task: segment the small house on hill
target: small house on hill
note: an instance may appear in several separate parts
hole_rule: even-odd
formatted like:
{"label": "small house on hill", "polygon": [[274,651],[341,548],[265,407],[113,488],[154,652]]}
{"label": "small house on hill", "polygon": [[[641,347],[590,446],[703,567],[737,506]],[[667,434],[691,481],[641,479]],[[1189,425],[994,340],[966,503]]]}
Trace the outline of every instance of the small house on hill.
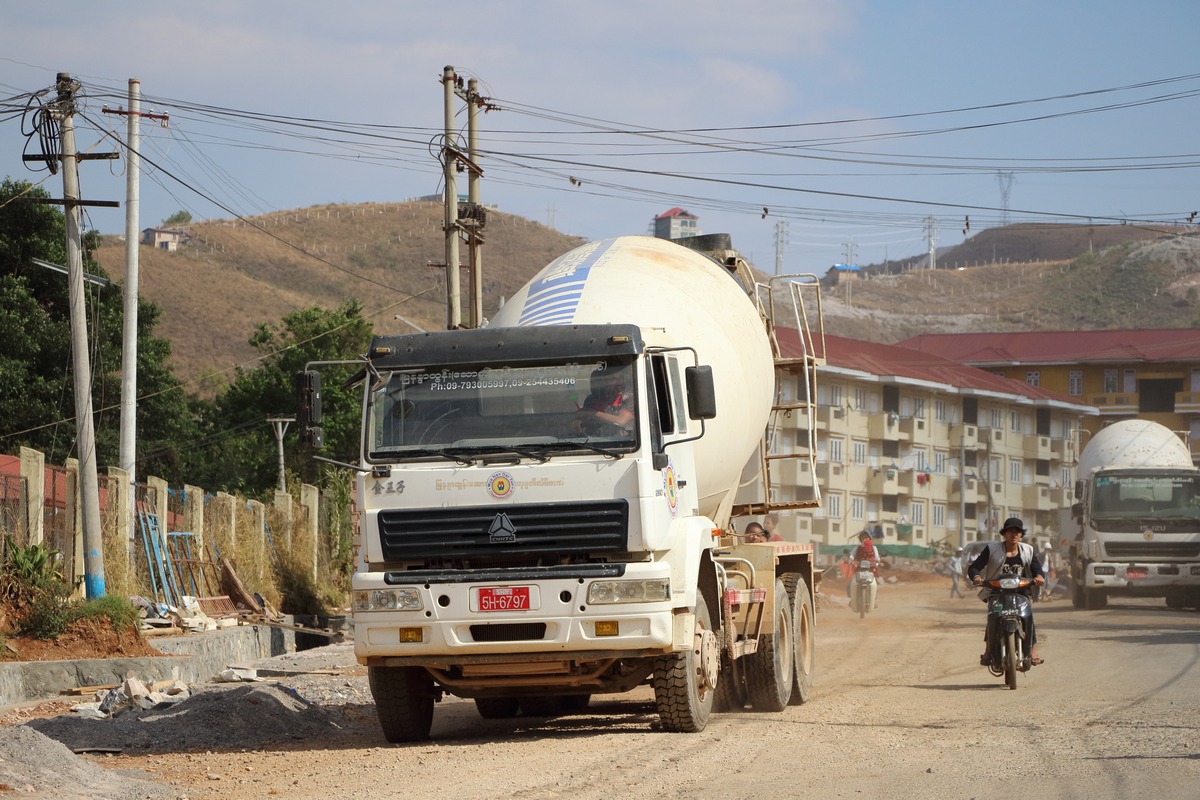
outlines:
{"label": "small house on hill", "polygon": [[183,230],[175,228],[147,228],[142,231],[141,243],[147,245],[172,252],[176,251],[185,238],[185,234]]}
{"label": "small house on hill", "polygon": [[698,224],[698,217],[681,208],[675,207],[655,217],[653,221],[654,237],[665,239],[675,239],[695,237],[701,234]]}

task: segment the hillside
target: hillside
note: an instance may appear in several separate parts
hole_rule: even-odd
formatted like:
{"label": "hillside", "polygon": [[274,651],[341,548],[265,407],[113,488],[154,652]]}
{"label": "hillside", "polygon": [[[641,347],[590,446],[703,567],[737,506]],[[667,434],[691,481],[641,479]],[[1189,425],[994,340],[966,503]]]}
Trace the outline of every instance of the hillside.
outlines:
{"label": "hillside", "polygon": [[[214,221],[188,225],[189,241],[176,252],[140,247],[140,293],[164,309],[158,334],[172,340],[176,375],[185,380],[204,378],[208,386],[229,380],[228,369],[257,355],[246,342],[260,323],[277,323],[286,313],[314,305],[332,307],[351,298],[360,300],[377,333],[411,332],[414,328],[395,318],[397,314],[428,331],[446,327],[445,269],[429,265],[445,263],[441,204],[419,201],[406,203],[320,206],[253,218],[249,222]],[[509,296],[540,268],[582,241],[516,216],[490,211],[483,250],[485,315],[493,314],[500,298]],[[112,238],[95,255],[109,275],[119,278],[124,274],[125,244]],[[465,269],[463,273],[464,317],[469,309]],[[464,245],[460,257],[465,264],[469,253]]]}
{"label": "hillside", "polygon": [[[432,331],[445,328],[444,268],[429,266],[444,261],[441,204],[420,201],[390,204],[331,205],[278,213],[243,222],[215,221],[190,225],[190,241],[175,253],[141,247],[141,292],[164,310],[158,333],[172,340],[176,374],[184,380],[203,379],[205,394],[230,378],[233,365],[248,363],[256,354],[246,342],[258,324],[278,322],[288,312],[316,304],[332,307],[350,298],[359,298],[378,333],[412,331],[406,320]],[[971,268],[915,269],[899,274],[870,273],[824,290],[827,332],[889,344],[919,333],[990,330],[1048,330],[1135,327],[1189,327],[1200,325],[1200,247],[1194,237],[1170,237],[1129,226],[1020,226],[983,232],[939,255],[939,265],[988,262]],[[483,254],[485,316],[543,266],[582,241],[516,216],[490,211]],[[124,244],[111,239],[96,255],[109,275],[120,278],[124,270]]]}

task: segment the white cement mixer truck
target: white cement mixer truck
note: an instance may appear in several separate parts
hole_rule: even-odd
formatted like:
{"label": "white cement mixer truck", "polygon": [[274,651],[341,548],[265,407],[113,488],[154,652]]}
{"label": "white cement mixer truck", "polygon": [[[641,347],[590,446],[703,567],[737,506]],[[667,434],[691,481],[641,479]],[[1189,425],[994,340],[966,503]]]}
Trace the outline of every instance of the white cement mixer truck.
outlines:
{"label": "white cement mixer truck", "polygon": [[776,387],[773,348],[743,261],[740,270],[668,241],[645,237],[625,237],[585,244],[547,265],[482,329],[375,337],[365,358],[358,557],[353,583],[354,653],[367,668],[383,732],[393,742],[428,738],[436,702],[445,694],[473,699],[483,718],[570,713],[586,706],[592,694],[625,692],[650,684],[663,729],[684,732],[702,731],[714,705],[779,711],[808,697],[813,677],[813,545],[783,542],[739,544],[729,526],[732,513],[765,513],[766,506],[734,506],[748,466],[758,462]]}
{"label": "white cement mixer truck", "polygon": [[1159,424],[1144,420],[1125,420],[1106,427],[1093,436],[1080,456],[1076,489],[1077,502],[1071,510],[1080,528],[1071,549],[1073,606],[1091,609],[1103,607],[1110,596],[1140,596],[1165,597],[1169,607],[1200,606],[1200,470],[1195,469],[1188,449],[1177,434]]}

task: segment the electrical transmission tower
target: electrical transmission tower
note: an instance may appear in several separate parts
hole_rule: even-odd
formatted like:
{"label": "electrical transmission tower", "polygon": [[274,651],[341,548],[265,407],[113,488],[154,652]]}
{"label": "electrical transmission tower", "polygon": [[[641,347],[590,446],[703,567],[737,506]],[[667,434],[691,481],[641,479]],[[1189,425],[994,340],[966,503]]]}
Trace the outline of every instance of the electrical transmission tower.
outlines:
{"label": "electrical transmission tower", "polygon": [[1016,178],[1012,171],[997,171],[996,176],[1000,188],[1002,213],[1001,214],[1001,226],[1007,226],[1010,221],[1009,215],[1011,187]]}
{"label": "electrical transmission tower", "polygon": [[775,269],[774,274],[777,276],[783,274],[783,265],[784,251],[788,242],[788,220],[778,220],[775,225]]}
{"label": "electrical transmission tower", "polygon": [[937,234],[936,219],[932,216],[928,216],[926,222],[926,234],[928,243],[929,265],[930,270],[936,269],[936,242]]}

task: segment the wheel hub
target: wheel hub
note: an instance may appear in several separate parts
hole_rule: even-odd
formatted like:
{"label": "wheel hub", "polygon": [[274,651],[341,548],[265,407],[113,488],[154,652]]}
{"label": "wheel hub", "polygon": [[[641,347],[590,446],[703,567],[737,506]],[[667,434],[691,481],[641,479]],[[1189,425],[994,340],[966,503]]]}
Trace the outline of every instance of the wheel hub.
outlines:
{"label": "wheel hub", "polygon": [[697,668],[701,686],[708,688],[716,688],[719,670],[720,652],[717,636],[713,631],[698,627],[695,636],[695,644],[697,659]]}

